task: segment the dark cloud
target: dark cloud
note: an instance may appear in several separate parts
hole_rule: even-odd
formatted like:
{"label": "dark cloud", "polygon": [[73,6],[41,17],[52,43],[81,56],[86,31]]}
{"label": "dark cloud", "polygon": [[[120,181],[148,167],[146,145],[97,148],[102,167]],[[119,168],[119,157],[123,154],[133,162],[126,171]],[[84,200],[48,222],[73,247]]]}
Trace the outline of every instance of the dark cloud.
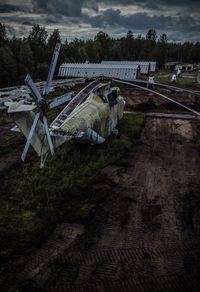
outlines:
{"label": "dark cloud", "polygon": [[119,9],[115,10],[113,8],[105,10],[103,14],[88,18],[88,19],[93,27],[106,27],[107,25],[112,26],[121,26],[127,29],[145,30],[151,28],[162,30],[171,30],[169,29],[184,31],[190,31],[198,29],[200,23],[196,23],[193,18],[188,16],[176,17],[160,15],[149,16],[147,13],[136,13],[127,15],[123,15]]}
{"label": "dark cloud", "polygon": [[33,1],[34,9],[38,12],[48,13],[55,14],[59,14],[67,16],[81,16],[81,9],[85,1],[83,0],[74,0],[76,1],[68,0],[35,0]]}
{"label": "dark cloud", "polygon": [[33,26],[34,24],[34,23],[29,21],[25,21],[21,24],[27,26]]}
{"label": "dark cloud", "polygon": [[[64,27],[65,24],[68,28],[77,26],[77,30],[84,25],[88,25],[88,34],[90,27],[95,30],[100,29],[104,29],[116,35],[116,32],[124,33],[129,29],[145,34],[149,28],[154,28],[160,31],[165,31],[175,38],[180,39],[185,34],[197,40],[200,38],[200,0],[114,0],[25,0],[0,0],[0,21],[6,22],[9,26],[10,23],[24,26],[26,29],[33,24],[37,23],[43,25],[52,26],[56,27],[56,25]],[[127,5],[134,5],[133,10],[131,6],[127,11]],[[11,27],[9,32],[12,33]],[[85,35],[87,35],[86,28]]]}
{"label": "dark cloud", "polygon": [[4,4],[0,2],[0,13],[7,13],[19,11],[23,11],[24,10],[23,7],[15,6],[17,5],[8,4]]}
{"label": "dark cloud", "polygon": [[[154,6],[155,2],[155,1],[153,0],[96,0],[99,2],[104,3],[109,5],[112,4],[118,4],[123,6],[128,5],[142,5],[147,4],[145,5],[150,5]],[[157,1],[156,2],[156,4],[161,4],[167,6],[184,6],[197,5],[199,8],[199,0],[159,0]]]}
{"label": "dark cloud", "polygon": [[32,6],[33,11],[39,13],[44,13],[59,14],[67,16],[73,16],[80,17],[82,14],[82,9],[83,7],[91,9],[98,12],[99,5],[103,4],[107,6],[116,5],[120,5],[122,8],[128,5],[137,5],[138,7],[160,11],[165,7],[164,13],[170,7],[178,7],[179,11],[186,9],[195,8],[195,10],[200,11],[200,0],[157,0],[159,1],[151,0],[28,0],[28,5],[26,0],[0,0],[0,12],[20,11],[27,8]]}

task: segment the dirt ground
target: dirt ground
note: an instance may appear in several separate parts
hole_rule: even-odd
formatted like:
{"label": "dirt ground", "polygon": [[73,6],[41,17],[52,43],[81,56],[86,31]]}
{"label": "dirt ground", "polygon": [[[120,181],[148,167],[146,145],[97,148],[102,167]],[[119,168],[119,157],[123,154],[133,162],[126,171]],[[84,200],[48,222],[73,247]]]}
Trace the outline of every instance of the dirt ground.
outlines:
{"label": "dirt ground", "polygon": [[[121,86],[121,92],[122,96],[125,96],[126,100],[126,108],[131,110],[146,111],[158,109],[161,111],[164,110],[176,110],[180,111],[181,109],[172,103],[170,103],[166,100],[162,98],[151,93],[146,92],[143,90],[138,89],[134,89],[130,90],[130,87],[126,86]],[[196,96],[192,94],[185,92],[173,92],[168,90],[162,89],[159,92],[182,103],[194,109],[198,110],[200,109],[199,98]]]}
{"label": "dirt ground", "polygon": [[[127,291],[182,292],[186,291],[195,292],[200,291],[200,184],[199,176],[200,170],[200,121],[151,117],[146,117],[141,137],[136,146],[122,159],[102,170],[94,185],[87,191],[99,198],[96,204],[82,207],[88,211],[86,217],[73,219],[63,218],[63,223],[57,226],[51,236],[38,248],[32,253],[14,258],[0,270],[0,291],[13,291],[17,292],[38,291],[79,291],[88,292]],[[173,109],[169,104],[152,95],[146,94],[141,90],[137,90],[132,94],[128,88],[122,87],[122,95],[126,96],[127,110],[151,110],[157,107],[163,107]],[[0,168],[5,172],[8,165],[6,157],[18,163],[21,149],[17,148],[14,155],[0,155]],[[195,97],[186,95],[177,95],[177,100],[183,101],[188,105],[198,108]],[[0,141],[6,145],[10,143],[5,138],[5,134],[9,125],[1,128]],[[4,160],[6,165],[1,166]]]}
{"label": "dirt ground", "polygon": [[23,148],[21,146],[22,141],[24,142],[23,138],[17,133],[11,132],[10,129],[15,125],[12,121],[8,120],[7,122],[1,124],[0,127],[0,177],[4,175],[8,171],[19,164],[20,162],[20,155]]}
{"label": "dirt ground", "polygon": [[87,218],[79,222],[66,222],[63,217],[63,224],[57,226],[54,232],[44,243],[41,247],[32,254],[10,261],[6,273],[0,275],[0,283],[1,291],[109,291],[200,291],[199,277],[200,273],[200,182],[199,178],[200,168],[200,122],[193,120],[163,119],[148,117],[145,122],[144,128],[140,140],[134,149],[118,162],[103,169],[96,182],[89,191],[102,199],[88,211]]}

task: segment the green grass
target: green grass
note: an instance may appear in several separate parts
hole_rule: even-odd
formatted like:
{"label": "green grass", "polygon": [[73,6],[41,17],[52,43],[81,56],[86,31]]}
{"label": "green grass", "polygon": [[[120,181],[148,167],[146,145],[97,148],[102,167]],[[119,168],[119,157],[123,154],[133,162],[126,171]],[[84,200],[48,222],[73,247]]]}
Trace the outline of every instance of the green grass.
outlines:
{"label": "green grass", "polygon": [[132,149],[136,139],[139,137],[144,118],[143,113],[125,115],[119,125],[120,133],[122,134],[120,139],[114,139],[110,137],[103,145],[95,146],[68,143],[57,149],[55,156],[49,159],[44,169],[40,171],[38,161],[31,157],[31,167],[21,166],[19,170],[14,170],[4,179],[4,183],[1,185],[0,200],[0,240],[1,260],[6,259],[12,254],[24,252],[30,247],[40,243],[52,230],[55,225],[63,220],[69,220],[83,215],[84,210],[83,206],[88,205],[91,198],[90,187],[96,178],[99,171],[107,165],[113,163],[126,154]]}
{"label": "green grass", "polygon": [[[177,83],[175,85],[176,86],[191,87],[199,88],[197,83],[196,79],[192,78],[178,77],[177,79]],[[173,85],[170,81],[171,81],[170,77],[158,76],[156,76],[155,79],[156,82],[170,84],[168,85]]]}

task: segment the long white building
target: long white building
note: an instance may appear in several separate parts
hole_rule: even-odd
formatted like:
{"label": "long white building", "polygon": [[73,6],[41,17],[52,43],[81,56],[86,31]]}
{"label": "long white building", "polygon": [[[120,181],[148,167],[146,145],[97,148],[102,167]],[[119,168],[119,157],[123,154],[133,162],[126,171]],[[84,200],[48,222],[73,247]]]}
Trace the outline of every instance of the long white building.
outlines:
{"label": "long white building", "polygon": [[140,70],[140,69],[139,65],[119,64],[110,64],[88,63],[64,63],[60,66],[59,71],[59,76],[62,77],[76,77],[91,78],[100,77],[117,78],[125,80],[134,80],[139,78]]}
{"label": "long white building", "polygon": [[140,66],[140,73],[143,74],[147,74],[147,75],[151,72],[155,72],[156,70],[156,62],[152,61],[148,62],[150,61],[104,61],[100,62],[103,64],[120,65],[127,65]]}

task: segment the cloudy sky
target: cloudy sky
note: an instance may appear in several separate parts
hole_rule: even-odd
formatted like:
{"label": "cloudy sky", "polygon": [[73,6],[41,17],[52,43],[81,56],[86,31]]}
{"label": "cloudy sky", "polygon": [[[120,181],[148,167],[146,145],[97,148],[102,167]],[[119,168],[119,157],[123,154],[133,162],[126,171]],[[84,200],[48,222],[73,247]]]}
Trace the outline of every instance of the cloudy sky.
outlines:
{"label": "cloudy sky", "polygon": [[50,32],[57,27],[60,30],[63,42],[66,38],[70,40],[76,37],[81,38],[93,38],[96,33],[100,30],[104,31],[115,37],[123,36],[128,30],[132,30],[135,35],[140,34],[145,35],[149,28],[155,28],[160,33],[167,33],[169,40],[178,42],[191,41],[200,41],[200,0],[108,0],[0,0],[0,22],[4,23],[7,27],[9,34],[13,36],[26,36],[33,24],[45,25],[46,29]]}

